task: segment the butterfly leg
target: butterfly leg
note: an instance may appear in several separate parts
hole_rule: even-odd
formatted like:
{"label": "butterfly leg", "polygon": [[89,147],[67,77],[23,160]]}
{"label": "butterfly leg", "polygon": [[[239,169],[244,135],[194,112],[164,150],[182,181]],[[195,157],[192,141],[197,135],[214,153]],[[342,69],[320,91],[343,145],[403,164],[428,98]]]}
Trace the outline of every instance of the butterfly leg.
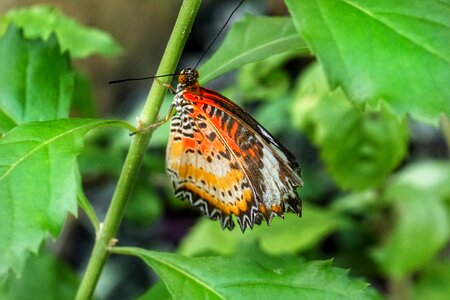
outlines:
{"label": "butterfly leg", "polygon": [[172,114],[174,106],[175,105],[171,104],[167,113],[165,117],[161,120],[148,126],[144,127],[142,127],[142,124],[140,120],[138,122],[138,130],[130,133],[129,135],[132,136],[136,134],[147,132],[156,128],[167,122],[170,118]]}
{"label": "butterfly leg", "polygon": [[176,94],[176,91],[171,85],[167,83],[163,83],[157,78],[154,79],[161,85],[165,87],[174,95]]}
{"label": "butterfly leg", "polygon": [[[139,119],[138,122],[138,126],[139,130],[130,133],[130,137],[136,134],[146,132],[148,131],[156,128],[167,122],[170,119],[174,106],[175,105],[171,104],[167,113],[164,119],[150,125],[146,127],[142,127],[142,123]],[[161,82],[159,79],[155,78],[156,81],[161,85],[167,88],[172,94],[176,94],[176,91],[170,84]]]}

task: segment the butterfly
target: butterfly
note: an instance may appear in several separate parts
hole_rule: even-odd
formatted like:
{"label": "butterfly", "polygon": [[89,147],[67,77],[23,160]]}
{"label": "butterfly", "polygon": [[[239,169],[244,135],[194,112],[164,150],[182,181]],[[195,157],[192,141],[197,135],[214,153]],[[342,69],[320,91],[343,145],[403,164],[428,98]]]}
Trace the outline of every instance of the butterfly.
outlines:
{"label": "butterfly", "polygon": [[220,221],[222,228],[232,229],[235,225],[232,215],[234,215],[242,231],[249,227],[253,228],[254,224],[260,224],[263,219],[269,224],[274,216],[284,217],[284,212],[291,211],[301,216],[301,201],[296,192],[296,188],[303,185],[299,167],[293,155],[253,118],[240,107],[219,93],[201,86],[198,81],[199,73],[195,68],[187,68],[180,72],[176,90],[169,86],[175,95],[170,111],[175,107],[176,113],[172,118],[170,126],[170,135],[166,155],[166,172],[171,179],[176,197],[188,200],[192,206],[197,207],[209,218]]}

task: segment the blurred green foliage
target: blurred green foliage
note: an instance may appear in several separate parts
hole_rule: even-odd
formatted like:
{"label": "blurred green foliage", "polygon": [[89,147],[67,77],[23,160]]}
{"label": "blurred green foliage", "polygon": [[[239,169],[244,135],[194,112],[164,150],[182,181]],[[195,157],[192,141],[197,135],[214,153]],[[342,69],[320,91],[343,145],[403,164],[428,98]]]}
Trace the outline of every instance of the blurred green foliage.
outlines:
{"label": "blurred green foliage", "polygon": [[38,256],[32,256],[27,263],[23,273],[20,277],[10,277],[0,282],[0,298],[11,300],[36,299],[59,300],[72,299],[75,295],[79,282],[78,278],[72,270],[66,265],[60,262],[55,256],[44,251]]}
{"label": "blurred green foliage", "polygon": [[46,5],[36,5],[29,8],[21,8],[9,11],[6,15],[2,16],[0,24],[0,35],[4,32],[9,25],[13,23],[24,30],[24,36],[28,39],[42,38],[46,41],[53,33],[57,38],[62,52],[69,51],[71,56],[75,58],[83,58],[95,54],[99,54],[109,56],[114,56],[120,53],[121,49],[118,44],[109,34],[93,28],[86,28],[74,20],[64,15],[56,8]]}
{"label": "blurred green foliage", "polygon": [[400,120],[383,105],[377,109],[368,108],[359,109],[352,105],[344,93],[339,89],[331,91],[327,85],[326,79],[319,65],[315,64],[309,69],[305,71],[298,84],[298,90],[292,113],[294,121],[300,129],[307,134],[316,146],[320,149],[322,158],[326,164],[329,172],[342,189],[353,189],[360,190],[379,184],[399,164],[406,154],[408,138],[407,122]]}

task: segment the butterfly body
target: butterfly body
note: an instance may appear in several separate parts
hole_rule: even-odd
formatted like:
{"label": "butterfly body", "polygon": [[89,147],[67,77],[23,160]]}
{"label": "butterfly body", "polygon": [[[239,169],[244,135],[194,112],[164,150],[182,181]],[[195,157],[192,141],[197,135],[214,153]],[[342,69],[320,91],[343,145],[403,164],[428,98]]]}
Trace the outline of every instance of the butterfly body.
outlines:
{"label": "butterfly body", "polygon": [[208,218],[220,220],[222,227],[231,229],[235,226],[231,215],[235,216],[243,232],[247,227],[252,228],[254,224],[260,224],[264,218],[268,224],[274,216],[284,216],[284,211],[291,211],[301,216],[301,202],[296,192],[296,187],[302,186],[299,167],[291,153],[274,138],[255,120],[241,108],[222,95],[199,85],[197,70],[188,68],[183,70],[180,74],[173,104],[178,113],[171,120],[170,137],[166,155],[166,170],[172,181],[176,196],[189,200],[192,205],[200,208]]}

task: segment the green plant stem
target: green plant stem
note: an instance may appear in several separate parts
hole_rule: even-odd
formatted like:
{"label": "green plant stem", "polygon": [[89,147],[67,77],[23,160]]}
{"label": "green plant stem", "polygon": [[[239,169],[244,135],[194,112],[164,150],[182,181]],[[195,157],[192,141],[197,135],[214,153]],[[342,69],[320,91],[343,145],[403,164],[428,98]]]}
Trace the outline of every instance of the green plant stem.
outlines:
{"label": "green plant stem", "polygon": [[[135,183],[145,150],[151,137],[152,132],[145,132],[147,133],[137,134],[133,139],[126,159],[114,194],[103,224],[100,226],[87,268],[77,293],[76,298],[78,300],[90,299],[93,294],[103,267],[110,254],[109,247],[114,243],[114,239],[120,224],[131,193]],[[176,67],[201,2],[201,0],[185,0],[182,4],[179,14],[158,70],[157,74],[173,74]],[[154,81],[149,94],[140,120],[144,125],[153,123],[155,122],[167,89]],[[169,78],[165,78],[161,80],[164,83],[169,82]]]}
{"label": "green plant stem", "polygon": [[450,157],[450,121],[448,117],[444,115],[442,115],[440,121],[440,126],[442,130],[445,141],[446,141],[448,153]]}
{"label": "green plant stem", "polygon": [[398,279],[389,279],[388,283],[389,295],[391,299],[402,300],[406,300],[411,299],[410,291],[411,289],[411,283],[409,278],[405,277],[406,278]]}

